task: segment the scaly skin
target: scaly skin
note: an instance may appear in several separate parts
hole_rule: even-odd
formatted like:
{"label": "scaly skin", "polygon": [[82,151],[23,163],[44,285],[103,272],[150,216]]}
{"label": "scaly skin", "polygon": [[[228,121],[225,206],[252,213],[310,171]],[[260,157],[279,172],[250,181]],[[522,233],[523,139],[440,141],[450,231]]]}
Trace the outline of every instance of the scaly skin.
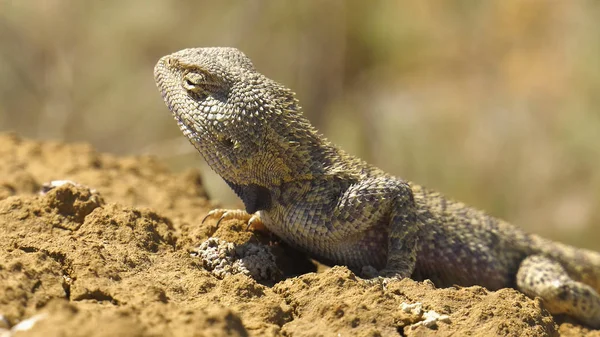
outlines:
{"label": "scaly skin", "polygon": [[509,224],[414,184],[392,176],[346,153],[325,140],[302,114],[297,101],[290,90],[258,73],[246,55],[234,48],[198,48],[183,50],[161,58],[154,70],[157,86],[184,134],[212,167],[229,185],[243,201],[247,212],[216,210],[209,215],[227,218],[241,218],[262,224],[287,243],[326,263],[345,265],[364,277],[410,277],[418,280],[431,279],[437,286],[464,285],[482,285],[492,290],[513,286],[528,295],[541,297],[553,314],[566,313],[595,328],[600,328],[600,254],[552,242],[524,232]]}

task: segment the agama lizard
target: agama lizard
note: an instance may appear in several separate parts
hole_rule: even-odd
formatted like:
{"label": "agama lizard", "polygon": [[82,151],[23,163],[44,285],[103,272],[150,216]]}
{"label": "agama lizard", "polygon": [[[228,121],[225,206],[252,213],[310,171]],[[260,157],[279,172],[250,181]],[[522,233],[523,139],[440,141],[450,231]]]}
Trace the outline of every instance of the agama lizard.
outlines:
{"label": "agama lizard", "polygon": [[155,80],[164,100],[184,134],[202,155],[214,171],[219,174],[243,201],[246,211],[215,209],[208,216],[242,219],[255,224],[260,223],[284,241],[325,263],[345,265],[363,277],[430,279],[438,286],[480,285],[492,290],[504,287],[513,287],[532,297],[540,297],[552,314],[566,313],[595,328],[600,328],[600,254],[550,241],[522,231],[512,225],[417,185],[388,174],[343,151],[326,140],[303,115],[293,92],[256,71],[250,59],[236,48],[197,48],[183,50],[161,58],[154,69]]}

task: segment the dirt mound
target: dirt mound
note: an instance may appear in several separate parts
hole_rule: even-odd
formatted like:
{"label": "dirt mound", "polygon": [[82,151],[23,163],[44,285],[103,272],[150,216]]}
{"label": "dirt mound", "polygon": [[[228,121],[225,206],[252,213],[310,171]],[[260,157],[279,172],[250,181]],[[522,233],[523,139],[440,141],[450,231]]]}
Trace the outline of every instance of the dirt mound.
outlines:
{"label": "dirt mound", "polygon": [[[121,158],[98,153],[88,146],[23,140],[13,135],[0,135],[0,315],[0,327],[9,336],[11,326],[16,335],[63,336],[320,336],[424,336],[428,335],[527,336],[599,334],[568,322],[557,325],[540,303],[510,289],[490,292],[480,287],[438,289],[428,282],[416,282],[407,279],[391,282],[384,287],[362,281],[344,267],[334,267],[315,274],[315,267],[305,256],[288,248],[262,233],[247,231],[244,224],[237,221],[225,221],[217,228],[213,220],[201,225],[201,219],[213,205],[208,200],[197,172],[170,173],[153,158]],[[241,246],[258,247],[272,255],[280,272],[258,282],[243,272],[219,274],[209,271],[197,250],[211,236]],[[227,261],[244,258],[231,255]],[[43,184],[54,181],[52,186]]]}

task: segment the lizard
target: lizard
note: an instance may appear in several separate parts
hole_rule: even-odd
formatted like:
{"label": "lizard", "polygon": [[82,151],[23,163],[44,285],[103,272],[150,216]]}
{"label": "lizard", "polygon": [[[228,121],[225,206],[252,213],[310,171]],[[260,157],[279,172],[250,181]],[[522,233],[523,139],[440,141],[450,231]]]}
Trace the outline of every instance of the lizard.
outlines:
{"label": "lizard", "polygon": [[545,239],[429,189],[389,174],[347,153],[324,138],[303,114],[298,101],[291,90],[258,72],[249,58],[238,49],[227,47],[185,49],[160,58],[154,69],[154,78],[163,99],[182,132],[215,172],[222,177],[243,202],[245,210],[214,209],[206,217],[245,220],[249,225],[261,225],[288,244],[327,264],[344,265],[365,279],[412,278],[416,280],[430,280],[439,287],[480,285],[491,290],[512,287],[533,298],[539,297],[551,314],[566,314],[594,328],[600,328],[600,253],[575,247]]}

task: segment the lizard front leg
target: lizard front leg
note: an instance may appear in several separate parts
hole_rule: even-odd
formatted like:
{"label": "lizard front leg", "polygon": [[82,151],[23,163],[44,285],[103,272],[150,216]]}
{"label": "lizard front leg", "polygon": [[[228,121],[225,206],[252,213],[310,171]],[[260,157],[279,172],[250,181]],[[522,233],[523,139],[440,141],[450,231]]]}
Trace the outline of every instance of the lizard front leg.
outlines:
{"label": "lizard front leg", "polygon": [[[411,187],[401,180],[385,177],[369,177],[358,181],[330,178],[312,181],[306,186],[291,186],[282,188],[282,197],[274,203],[274,209],[263,213],[266,227],[287,242],[331,263],[346,265],[363,276],[370,277],[380,276],[387,277],[409,277],[413,272],[416,261],[419,225],[417,218]],[[298,195],[298,198],[286,198],[286,195]]]}
{"label": "lizard front leg", "polygon": [[[408,184],[400,180],[387,177],[372,177],[356,181],[350,181],[333,177],[326,177],[322,179],[292,183],[281,186],[269,204],[273,206],[256,214],[241,210],[216,209],[210,212],[205,219],[211,217],[219,217],[219,221],[227,219],[236,219],[247,221],[250,226],[262,225],[288,243],[328,263],[345,265],[367,278],[380,277],[410,277],[414,269],[416,261],[419,227],[412,192]],[[242,197],[247,194],[239,193]]]}
{"label": "lizard front leg", "polygon": [[400,190],[400,194],[396,196],[391,212],[390,229],[388,239],[388,254],[385,268],[378,272],[379,276],[386,277],[396,277],[403,278],[410,277],[414,270],[416,263],[419,240],[418,234],[421,227],[416,215],[416,211],[413,198],[412,191],[408,187]]}
{"label": "lizard front leg", "polygon": [[367,188],[361,193],[367,195],[367,203],[358,198],[359,205],[363,204],[364,212],[369,213],[371,208],[379,208],[386,210],[382,218],[375,220],[384,223],[387,234],[386,248],[380,246],[376,249],[386,249],[386,261],[383,268],[378,269],[373,265],[362,266],[361,273],[366,278],[380,277],[387,278],[403,278],[410,277],[415,269],[419,239],[418,234],[421,226],[417,218],[415,205],[411,188],[403,181],[377,178],[375,185],[381,189],[376,194],[381,200],[373,202],[371,190],[373,185],[372,181],[366,181]]}

